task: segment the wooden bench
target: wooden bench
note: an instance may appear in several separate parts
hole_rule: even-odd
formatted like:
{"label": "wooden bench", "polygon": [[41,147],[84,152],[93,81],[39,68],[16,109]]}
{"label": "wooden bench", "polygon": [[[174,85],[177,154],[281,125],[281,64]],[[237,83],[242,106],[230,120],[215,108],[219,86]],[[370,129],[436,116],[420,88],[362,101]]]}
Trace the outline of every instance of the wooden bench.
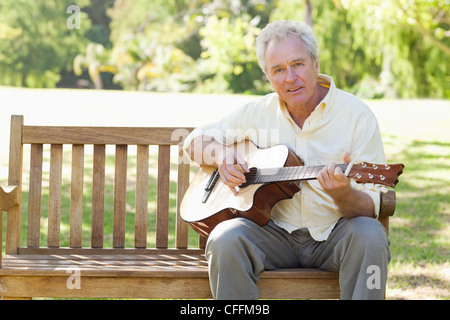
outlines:
{"label": "wooden bench", "polygon": [[[7,211],[4,256],[0,258],[0,296],[4,298],[61,297],[188,299],[211,299],[207,266],[204,256],[205,239],[197,236],[179,216],[179,205],[189,183],[190,164],[180,160],[180,144],[191,128],[48,127],[44,126],[25,126],[23,116],[11,116],[11,126],[8,186],[0,187],[0,236],[3,229],[3,212]],[[293,269],[263,272],[259,284],[261,298],[339,298],[338,274],[314,269]],[[395,193],[391,191],[383,195],[381,221],[387,230],[389,216],[393,214],[395,203]],[[108,192],[112,195],[113,201],[107,201]],[[112,156],[107,151],[112,149]]]}

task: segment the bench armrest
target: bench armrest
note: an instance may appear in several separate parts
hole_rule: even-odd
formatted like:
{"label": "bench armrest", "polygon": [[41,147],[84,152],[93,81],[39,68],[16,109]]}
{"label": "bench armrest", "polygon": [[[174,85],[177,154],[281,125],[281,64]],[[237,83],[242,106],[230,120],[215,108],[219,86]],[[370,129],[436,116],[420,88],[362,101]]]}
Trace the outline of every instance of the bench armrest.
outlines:
{"label": "bench armrest", "polygon": [[379,217],[382,218],[386,218],[394,215],[395,208],[396,204],[396,195],[395,191],[391,190],[389,190],[385,193],[381,192],[380,203],[380,210]]}
{"label": "bench armrest", "polygon": [[0,186],[0,212],[7,211],[8,211],[12,208],[17,205],[19,205],[19,193],[20,189],[19,186],[5,186],[7,187]]}

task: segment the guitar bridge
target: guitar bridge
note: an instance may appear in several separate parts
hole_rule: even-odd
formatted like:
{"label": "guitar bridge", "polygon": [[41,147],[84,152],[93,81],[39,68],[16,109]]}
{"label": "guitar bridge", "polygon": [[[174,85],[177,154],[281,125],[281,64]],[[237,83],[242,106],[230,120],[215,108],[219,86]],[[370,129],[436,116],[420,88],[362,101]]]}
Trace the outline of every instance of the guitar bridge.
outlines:
{"label": "guitar bridge", "polygon": [[206,185],[204,194],[202,198],[202,203],[206,203],[207,200],[217,182],[220,176],[218,169],[215,169],[212,174],[207,184]]}

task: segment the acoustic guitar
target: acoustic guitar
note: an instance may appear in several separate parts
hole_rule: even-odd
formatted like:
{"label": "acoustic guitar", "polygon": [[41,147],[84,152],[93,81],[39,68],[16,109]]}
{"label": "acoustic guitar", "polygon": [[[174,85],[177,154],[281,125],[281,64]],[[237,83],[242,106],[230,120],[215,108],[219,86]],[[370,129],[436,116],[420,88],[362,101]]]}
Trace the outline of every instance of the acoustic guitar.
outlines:
{"label": "acoustic guitar", "polygon": [[[247,140],[234,145],[237,151],[246,159],[250,172],[245,174],[247,183],[240,185],[238,195],[234,196],[230,189],[221,180],[217,168],[210,166],[202,166],[193,179],[183,198],[180,209],[180,214],[183,220],[190,224],[194,230],[201,235],[208,236],[217,224],[226,220],[241,217],[249,219],[262,226],[268,223],[271,209],[278,201],[291,198],[300,190],[299,181],[315,179],[324,166],[304,166],[300,159],[284,145],[279,145],[264,149],[260,148]],[[404,164],[382,164],[360,163],[358,164],[339,164],[345,174],[359,183],[375,183],[391,187],[395,187],[398,182],[398,177],[403,173]]]}

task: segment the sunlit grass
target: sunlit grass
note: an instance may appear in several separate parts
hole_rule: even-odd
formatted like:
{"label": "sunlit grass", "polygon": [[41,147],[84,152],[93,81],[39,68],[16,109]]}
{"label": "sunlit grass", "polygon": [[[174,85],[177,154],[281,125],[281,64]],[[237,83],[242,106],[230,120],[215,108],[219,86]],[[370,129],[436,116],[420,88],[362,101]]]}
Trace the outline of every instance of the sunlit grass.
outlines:
{"label": "sunlit grass", "polygon": [[386,298],[391,299],[448,299],[450,295],[450,227],[450,129],[448,120],[450,119],[450,104],[416,100],[413,104],[409,101],[388,102],[378,101],[372,102],[373,108],[379,119],[388,160],[392,162],[401,162],[405,164],[405,170],[396,189],[397,203],[395,215],[390,220],[391,260],[390,264]]}

